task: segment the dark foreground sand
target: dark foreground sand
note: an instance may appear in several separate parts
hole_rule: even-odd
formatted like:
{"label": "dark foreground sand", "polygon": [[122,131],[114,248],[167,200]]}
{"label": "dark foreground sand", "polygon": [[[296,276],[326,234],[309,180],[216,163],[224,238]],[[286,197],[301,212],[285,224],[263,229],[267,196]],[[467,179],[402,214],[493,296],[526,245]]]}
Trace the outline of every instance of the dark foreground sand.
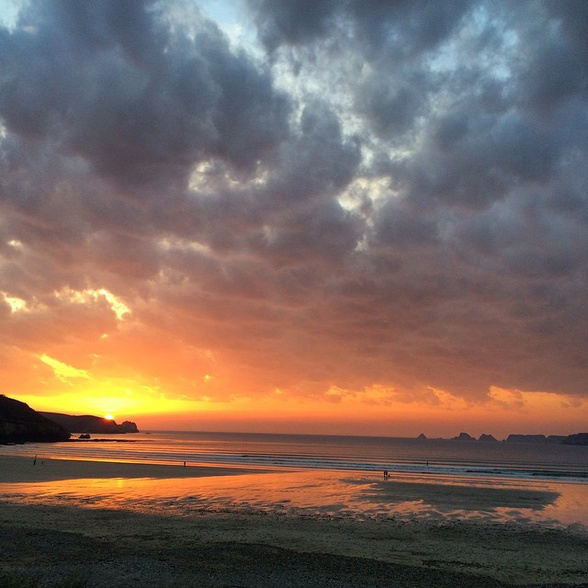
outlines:
{"label": "dark foreground sand", "polygon": [[[53,464],[49,475],[0,457],[0,587],[66,586],[109,587],[321,587],[435,587],[588,586],[588,538],[585,533],[515,524],[482,524],[473,521],[357,520],[347,517],[326,517],[256,512],[195,510],[188,516],[142,514],[125,509],[81,508],[62,503],[22,502],[2,492],[11,482],[38,482],[43,476],[61,480],[84,474],[87,466],[95,476],[116,477],[124,473],[119,464]],[[226,468],[189,468],[193,477],[243,472]],[[145,466],[151,475],[184,476],[183,468],[162,470],[156,466]],[[124,466],[129,476],[145,474],[141,466]]]}

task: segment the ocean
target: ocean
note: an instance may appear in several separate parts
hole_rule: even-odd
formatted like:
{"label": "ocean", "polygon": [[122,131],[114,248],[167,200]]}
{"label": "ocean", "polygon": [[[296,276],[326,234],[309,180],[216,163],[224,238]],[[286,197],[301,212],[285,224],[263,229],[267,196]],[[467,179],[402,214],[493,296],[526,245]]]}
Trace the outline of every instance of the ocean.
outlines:
{"label": "ocean", "polygon": [[[185,517],[224,513],[231,514],[265,513],[300,516],[385,520],[474,521],[489,523],[538,524],[551,527],[578,527],[588,534],[588,447],[542,444],[341,436],[154,431],[61,443],[0,446],[0,482],[0,499],[25,504],[69,505],[84,508],[102,508]],[[71,475],[62,475],[64,464]],[[76,469],[75,460],[85,463]]]}
{"label": "ocean", "polygon": [[37,455],[52,458],[159,464],[217,464],[236,466],[300,469],[382,472],[386,470],[393,474],[418,474],[473,478],[478,477],[567,481],[588,484],[588,447],[545,444],[464,441],[433,439],[422,440],[403,438],[274,434],[152,431],[148,433],[104,436],[95,435],[93,440],[51,444],[32,444],[16,446],[0,446],[0,455],[25,456]]}

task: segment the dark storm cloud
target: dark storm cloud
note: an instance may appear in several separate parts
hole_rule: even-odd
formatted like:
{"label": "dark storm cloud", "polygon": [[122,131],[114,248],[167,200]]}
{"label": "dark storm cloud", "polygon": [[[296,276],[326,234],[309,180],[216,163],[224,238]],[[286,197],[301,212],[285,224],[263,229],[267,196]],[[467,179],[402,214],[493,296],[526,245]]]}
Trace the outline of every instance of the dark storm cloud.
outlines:
{"label": "dark storm cloud", "polygon": [[[587,16],[584,2],[472,2],[249,1],[261,43],[254,58],[198,13],[181,23],[173,19],[174,2],[31,2],[14,29],[0,29],[0,119],[5,130],[0,141],[0,290],[27,302],[33,314],[19,316],[0,295],[0,318],[15,339],[40,319],[58,335],[67,297],[55,302],[55,292],[107,288],[129,304],[136,337],[171,339],[218,353],[235,372],[227,388],[249,394],[280,387],[302,394],[323,394],[331,385],[357,392],[374,384],[406,392],[405,398],[432,398],[432,388],[483,400],[490,386],[584,395],[587,380],[588,178]],[[91,333],[114,328],[103,299],[86,318]]]}
{"label": "dark storm cloud", "polygon": [[378,0],[319,0],[315,1],[305,0],[278,1],[264,0],[248,0],[254,12],[262,41],[271,51],[283,44],[297,45],[308,43],[330,35],[337,26],[349,29],[365,44],[371,58],[394,49],[404,55],[417,53],[434,47],[456,27],[462,15],[471,4],[461,0],[454,0],[442,3],[429,0],[397,0],[389,2]]}
{"label": "dark storm cloud", "polygon": [[[574,0],[568,0],[558,3],[546,3],[545,8],[554,18],[556,24],[541,41],[541,46],[530,62],[533,70],[541,73],[528,79],[530,97],[541,106],[552,106],[578,93],[585,98],[588,91],[588,8],[585,2]],[[545,31],[532,31],[538,35],[545,34]]]}
{"label": "dark storm cloud", "polygon": [[384,139],[393,137],[401,141],[404,132],[414,128],[415,119],[422,110],[427,95],[419,89],[419,84],[411,80],[405,81],[401,79],[388,80],[382,79],[381,75],[375,73],[358,87],[356,94],[356,106],[370,124],[373,131],[377,136]]}
{"label": "dark storm cloud", "polygon": [[254,16],[263,42],[270,50],[274,50],[283,43],[295,44],[310,41],[327,34],[331,25],[330,20],[336,13],[340,3],[335,0],[298,0],[290,2],[271,2],[271,0],[250,0],[250,4],[254,12]]}
{"label": "dark storm cloud", "polygon": [[301,116],[299,135],[283,146],[278,168],[268,183],[268,197],[272,199],[283,199],[296,205],[302,201],[323,196],[332,197],[345,187],[354,176],[360,160],[360,155],[357,143],[344,140],[338,118],[324,104],[314,103],[306,106]]}
{"label": "dark storm cloud", "polygon": [[251,167],[286,134],[287,99],[273,90],[269,73],[257,68],[244,53],[232,53],[224,37],[211,22],[194,23],[196,27],[193,41],[185,34],[174,34],[159,20],[155,3],[64,2],[34,2],[21,17],[20,27],[12,32],[2,30],[0,114],[9,130],[34,139],[52,138],[63,151],[82,156],[101,173],[131,185],[172,181],[177,175],[182,180],[194,163],[209,156],[218,156],[238,167]]}
{"label": "dark storm cloud", "polygon": [[450,204],[469,206],[485,206],[506,195],[517,182],[542,183],[549,179],[561,153],[555,143],[556,137],[521,113],[493,116],[467,110],[461,110],[442,117],[436,124],[434,120],[426,144],[418,155],[394,165],[392,173],[397,181],[403,182],[411,199],[423,203],[440,200]]}
{"label": "dark storm cloud", "polygon": [[[331,27],[322,26],[303,36],[294,33],[308,15],[301,4],[289,3],[289,28],[284,27],[284,11],[265,5],[260,28],[272,51],[280,45],[314,47],[315,52],[339,34],[372,68],[365,80],[354,80],[355,107],[381,142],[379,152],[391,160],[379,169],[390,176],[391,199],[376,211],[368,249],[354,279],[368,282],[381,297],[377,304],[365,293],[352,303],[339,300],[339,308],[354,308],[350,316],[365,318],[366,330],[356,327],[346,332],[356,341],[363,341],[373,354],[390,357],[396,370],[452,390],[485,389],[489,384],[584,393],[578,357],[587,354],[580,337],[588,319],[581,292],[586,284],[586,175],[578,166],[586,160],[585,37],[580,33],[585,26],[584,9],[572,3],[520,5],[512,15],[505,3],[345,3],[323,12]],[[440,59],[434,52],[448,50],[451,42],[455,53]],[[516,313],[526,304],[530,316],[523,319]],[[400,141],[409,154],[393,154]],[[571,206],[566,215],[553,212],[558,207]],[[369,346],[370,333],[379,343]],[[475,13],[477,20],[463,21]]]}

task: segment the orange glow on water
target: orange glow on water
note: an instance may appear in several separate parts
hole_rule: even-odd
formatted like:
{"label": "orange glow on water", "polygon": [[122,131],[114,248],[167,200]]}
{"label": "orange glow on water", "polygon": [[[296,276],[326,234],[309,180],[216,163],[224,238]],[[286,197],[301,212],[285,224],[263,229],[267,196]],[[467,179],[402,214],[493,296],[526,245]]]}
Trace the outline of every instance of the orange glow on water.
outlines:
{"label": "orange glow on water", "polygon": [[[299,513],[301,509],[311,515],[358,517],[362,520],[387,516],[418,518],[429,520],[468,519],[489,522],[542,522],[549,525],[588,523],[587,495],[588,486],[581,484],[564,484],[527,481],[509,481],[484,478],[464,481],[458,478],[417,475],[397,475],[391,482],[382,482],[378,474],[360,472],[334,472],[324,471],[240,474],[236,469],[233,475],[216,475],[213,469],[180,468],[178,477],[149,465],[151,477],[108,477],[109,470],[118,464],[96,464],[81,462],[79,467],[96,468],[96,478],[68,477],[49,481],[31,480],[27,483],[3,483],[3,492],[17,494],[21,503],[61,504],[65,497],[69,504],[89,508],[123,509],[152,514],[191,516],[195,505],[200,509],[216,512],[238,508],[242,512],[263,512]],[[134,465],[126,470],[132,474]],[[195,477],[188,477],[192,470]]]}

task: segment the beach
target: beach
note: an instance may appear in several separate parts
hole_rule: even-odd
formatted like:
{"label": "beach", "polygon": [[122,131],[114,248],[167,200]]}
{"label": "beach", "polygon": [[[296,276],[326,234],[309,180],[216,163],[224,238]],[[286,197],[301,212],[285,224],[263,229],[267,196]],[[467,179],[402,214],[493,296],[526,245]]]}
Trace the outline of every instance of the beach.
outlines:
{"label": "beach", "polygon": [[[35,462],[23,457],[0,457],[0,586],[171,586],[565,586],[587,586],[588,538],[585,524],[569,522],[581,515],[568,504],[584,504],[584,488],[572,484],[549,486],[481,482],[400,478],[386,483],[371,473],[281,471],[269,469],[115,463],[49,459]],[[571,517],[568,521],[555,519],[552,511],[565,495],[569,510],[560,506],[560,518]]]}

